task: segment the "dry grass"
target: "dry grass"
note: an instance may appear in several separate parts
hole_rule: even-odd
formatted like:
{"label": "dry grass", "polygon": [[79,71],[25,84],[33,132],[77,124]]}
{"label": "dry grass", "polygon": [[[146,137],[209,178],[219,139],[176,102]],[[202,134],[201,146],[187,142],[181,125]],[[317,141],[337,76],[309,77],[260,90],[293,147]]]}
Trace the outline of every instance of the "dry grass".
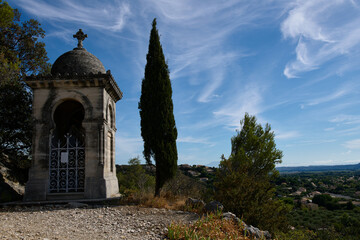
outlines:
{"label": "dry grass", "polygon": [[238,223],[233,220],[228,220],[222,219],[221,214],[208,214],[210,215],[205,215],[196,222],[190,225],[178,224],[171,224],[168,228],[168,232],[167,237],[171,240],[205,240],[209,239],[240,240],[249,240],[250,238],[246,237],[242,225]]}
{"label": "dry grass", "polygon": [[173,210],[183,210],[185,205],[185,202],[187,198],[184,196],[174,196],[168,193],[164,193],[163,195],[159,197],[154,197],[153,193],[145,193],[141,194],[132,194],[126,197],[121,200],[121,204],[127,205],[128,204],[135,204],[143,207],[156,208],[163,208]]}
{"label": "dry grass", "polygon": [[[220,212],[217,214],[203,215],[200,219],[191,225],[179,224],[171,224],[168,228],[168,232],[167,237],[171,240],[208,240],[212,239],[235,240],[249,240],[250,238],[246,237],[246,234],[243,229],[243,225],[233,220],[223,220]],[[124,204],[137,204],[138,206],[156,208],[162,208],[174,210],[179,210],[195,212],[202,214],[202,209],[192,208],[185,204],[187,197],[183,196],[175,196],[168,192],[166,192],[160,197],[154,197],[152,193],[130,195],[121,202]]]}
{"label": "dry grass", "polygon": [[145,207],[164,208],[174,210],[180,210],[183,205],[184,207],[185,201],[186,200],[184,197],[170,198],[165,196],[157,197],[152,196],[154,195],[149,195],[143,197],[140,202],[140,205]]}

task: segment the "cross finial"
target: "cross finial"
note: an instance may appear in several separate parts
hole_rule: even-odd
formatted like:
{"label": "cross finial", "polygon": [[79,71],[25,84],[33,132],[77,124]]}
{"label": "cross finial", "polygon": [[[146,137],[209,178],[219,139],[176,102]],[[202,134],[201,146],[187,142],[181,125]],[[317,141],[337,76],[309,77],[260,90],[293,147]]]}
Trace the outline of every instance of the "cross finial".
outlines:
{"label": "cross finial", "polygon": [[83,46],[82,41],[86,39],[85,38],[89,37],[86,35],[88,34],[84,34],[82,30],[83,29],[79,29],[79,31],[74,35],[73,36],[73,37],[78,39],[78,43],[77,48],[83,48]]}

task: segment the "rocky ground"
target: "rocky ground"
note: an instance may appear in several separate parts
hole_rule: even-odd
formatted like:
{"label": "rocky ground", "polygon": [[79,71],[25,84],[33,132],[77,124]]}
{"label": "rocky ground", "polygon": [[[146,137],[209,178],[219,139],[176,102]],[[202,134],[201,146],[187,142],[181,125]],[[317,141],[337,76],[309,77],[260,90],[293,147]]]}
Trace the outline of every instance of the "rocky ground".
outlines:
{"label": "rocky ground", "polygon": [[43,240],[62,239],[84,239],[88,240],[109,239],[128,239],[132,240],[163,239],[169,225],[173,222],[178,222],[189,223],[196,220],[199,217],[193,213],[152,208],[143,208],[135,206],[101,206],[47,205],[49,206],[23,207],[12,207],[0,209],[0,239],[39,239]]}

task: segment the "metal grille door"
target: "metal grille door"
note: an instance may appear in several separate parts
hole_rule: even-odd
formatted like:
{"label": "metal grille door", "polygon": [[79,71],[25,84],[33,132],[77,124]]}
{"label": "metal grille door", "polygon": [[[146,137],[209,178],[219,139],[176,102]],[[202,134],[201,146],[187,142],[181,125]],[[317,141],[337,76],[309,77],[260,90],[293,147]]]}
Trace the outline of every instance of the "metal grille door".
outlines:
{"label": "metal grille door", "polygon": [[54,193],[84,192],[85,166],[85,150],[84,143],[80,141],[74,136],[73,136],[68,133],[65,137],[65,140],[61,140],[54,136],[51,136],[50,141],[50,151],[49,174],[49,193]]}

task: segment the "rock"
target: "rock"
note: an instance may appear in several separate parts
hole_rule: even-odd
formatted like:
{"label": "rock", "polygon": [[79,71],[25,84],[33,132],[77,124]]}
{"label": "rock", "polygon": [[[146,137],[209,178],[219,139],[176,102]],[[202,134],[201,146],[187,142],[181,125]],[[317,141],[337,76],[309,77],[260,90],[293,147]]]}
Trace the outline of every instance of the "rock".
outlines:
{"label": "rock", "polygon": [[241,223],[241,220],[234,214],[230,212],[227,212],[222,214],[222,218],[226,220],[234,220],[238,223]]}
{"label": "rock", "polygon": [[236,215],[230,212],[227,212],[222,214],[222,218],[226,220],[234,220],[243,226],[247,236],[250,236],[256,239],[271,239],[271,234],[267,231],[263,231],[258,229],[258,228],[251,226],[253,225],[248,226],[245,222],[241,221]]}
{"label": "rock", "polygon": [[255,227],[251,225],[249,226],[245,224],[245,228],[244,229],[246,233],[247,231],[247,236],[251,235],[250,236],[256,239],[271,239],[271,234],[267,231],[262,231]]}
{"label": "rock", "polygon": [[260,230],[259,229],[254,227],[251,225],[246,225],[244,230],[246,231],[244,232],[248,233],[245,235],[248,235],[258,238],[260,237],[260,232],[259,232]]}
{"label": "rock", "polygon": [[0,163],[0,203],[3,202],[8,202],[12,201],[23,200],[22,199],[24,192],[24,186],[18,183],[11,180],[10,173],[11,170],[7,167],[1,162]]}
{"label": "rock", "polygon": [[271,238],[271,234],[267,231],[262,231],[263,235],[265,238],[265,239],[270,240]]}
{"label": "rock", "polygon": [[219,211],[222,211],[224,207],[223,206],[220,202],[216,201],[212,201],[208,203],[204,206],[205,212],[210,213],[210,212],[215,213]]}
{"label": "rock", "polygon": [[185,203],[187,207],[188,206],[194,208],[203,208],[205,205],[204,201],[202,200],[190,198],[188,198]]}

